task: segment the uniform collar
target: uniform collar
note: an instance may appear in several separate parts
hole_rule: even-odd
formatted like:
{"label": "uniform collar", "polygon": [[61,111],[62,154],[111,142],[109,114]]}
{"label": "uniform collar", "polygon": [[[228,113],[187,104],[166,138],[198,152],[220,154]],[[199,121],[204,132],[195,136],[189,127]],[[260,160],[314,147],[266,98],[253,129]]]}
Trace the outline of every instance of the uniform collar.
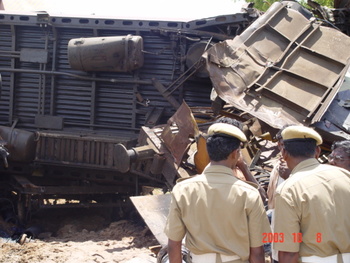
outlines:
{"label": "uniform collar", "polygon": [[226,166],[220,165],[213,165],[209,163],[205,168],[203,172],[203,174],[218,174],[218,173],[222,174],[226,174],[230,176],[234,176],[233,170],[230,168]]}
{"label": "uniform collar", "polygon": [[321,164],[317,161],[318,160],[314,158],[310,158],[303,161],[296,165],[292,171],[290,176],[292,176],[297,172],[303,171],[304,170],[308,170]]}

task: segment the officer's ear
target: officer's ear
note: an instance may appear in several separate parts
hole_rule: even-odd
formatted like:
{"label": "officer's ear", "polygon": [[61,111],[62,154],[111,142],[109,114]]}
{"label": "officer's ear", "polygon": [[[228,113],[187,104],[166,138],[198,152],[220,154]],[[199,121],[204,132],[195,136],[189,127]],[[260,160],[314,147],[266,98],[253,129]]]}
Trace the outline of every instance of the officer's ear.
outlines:
{"label": "officer's ear", "polygon": [[233,159],[238,159],[240,156],[240,148],[233,150],[230,155]]}
{"label": "officer's ear", "polygon": [[320,153],[321,155],[321,150],[320,146],[316,146],[315,155],[316,160],[318,157],[319,159]]}
{"label": "officer's ear", "polygon": [[287,160],[287,159],[289,155],[289,154],[285,149],[283,143],[280,149],[281,154],[283,159],[286,160]]}

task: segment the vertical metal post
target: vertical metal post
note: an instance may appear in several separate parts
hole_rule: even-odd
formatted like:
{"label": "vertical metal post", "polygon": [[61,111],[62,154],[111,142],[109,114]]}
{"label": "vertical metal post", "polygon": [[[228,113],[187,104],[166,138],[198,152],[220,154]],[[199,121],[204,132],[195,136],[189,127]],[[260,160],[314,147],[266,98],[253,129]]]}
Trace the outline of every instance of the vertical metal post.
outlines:
{"label": "vertical metal post", "polygon": [[[10,78],[10,82],[9,107],[9,124],[12,124],[13,120],[14,110],[14,105],[15,101],[14,97],[15,91],[15,72],[11,72]],[[16,50],[16,27],[13,25],[11,25],[12,41],[11,50],[14,51]],[[13,56],[11,59],[11,68],[14,69],[15,69],[15,59]]]}
{"label": "vertical metal post", "polygon": [[[55,116],[55,95],[56,91],[55,84],[56,78],[54,74],[52,74],[51,77],[51,85],[50,108],[50,112],[49,114],[53,116],[54,114]],[[57,31],[55,27],[52,28],[53,36],[53,42],[52,61],[52,71],[56,71],[56,61],[57,47],[57,43],[58,39],[57,38],[58,36]]]}

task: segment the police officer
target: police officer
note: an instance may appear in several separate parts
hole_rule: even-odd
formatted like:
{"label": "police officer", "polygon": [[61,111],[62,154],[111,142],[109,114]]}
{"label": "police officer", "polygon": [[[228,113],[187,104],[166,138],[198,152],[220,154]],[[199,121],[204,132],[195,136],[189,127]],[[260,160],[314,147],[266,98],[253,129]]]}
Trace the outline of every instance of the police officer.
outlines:
{"label": "police officer", "polygon": [[168,237],[168,255],[171,263],[181,263],[181,248],[182,240],[186,235],[186,247],[191,251],[192,263],[227,263],[256,262],[265,262],[263,246],[263,236],[270,232],[270,227],[263,204],[257,189],[235,177],[233,169],[240,157],[240,148],[247,139],[244,134],[238,127],[225,123],[215,123],[208,128],[207,146],[210,162],[201,174],[177,183],[173,189],[170,210],[165,228],[165,232]]}
{"label": "police officer", "polygon": [[290,177],[277,188],[275,199],[274,235],[284,236],[272,245],[278,250],[279,263],[305,262],[310,263],[341,263],[350,262],[350,210],[347,205],[350,198],[350,173],[338,167],[326,164],[321,164],[317,161],[320,151],[319,145],[322,144],[322,138],[315,130],[302,126],[291,126],[283,130],[282,135],[283,140],[281,150],[283,158],[291,171]]}

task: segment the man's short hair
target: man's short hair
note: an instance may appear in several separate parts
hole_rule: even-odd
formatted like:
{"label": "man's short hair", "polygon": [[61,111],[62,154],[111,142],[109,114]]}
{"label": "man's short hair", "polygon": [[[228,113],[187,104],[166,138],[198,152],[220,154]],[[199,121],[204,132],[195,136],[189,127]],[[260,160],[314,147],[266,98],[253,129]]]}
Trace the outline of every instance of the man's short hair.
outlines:
{"label": "man's short hair", "polygon": [[316,142],[314,139],[308,139],[304,141],[287,142],[283,142],[283,146],[284,148],[291,156],[296,157],[310,157],[314,156],[317,147]]}
{"label": "man's short hair", "polygon": [[219,161],[226,160],[228,157],[232,152],[240,147],[241,142],[239,139],[232,137],[213,136],[209,136],[207,139],[207,149],[210,160],[215,161]]}
{"label": "man's short hair", "polygon": [[208,132],[207,145],[207,149],[209,157],[212,161],[219,161],[226,160],[229,155],[235,150],[236,150],[242,145],[240,144],[247,141],[245,134],[237,127],[227,123],[215,123],[209,127]]}
{"label": "man's short hair", "polygon": [[291,156],[296,157],[311,157],[315,155],[316,149],[318,145],[322,144],[322,137],[314,130],[308,127],[302,126],[289,126],[282,131],[283,147]]}

